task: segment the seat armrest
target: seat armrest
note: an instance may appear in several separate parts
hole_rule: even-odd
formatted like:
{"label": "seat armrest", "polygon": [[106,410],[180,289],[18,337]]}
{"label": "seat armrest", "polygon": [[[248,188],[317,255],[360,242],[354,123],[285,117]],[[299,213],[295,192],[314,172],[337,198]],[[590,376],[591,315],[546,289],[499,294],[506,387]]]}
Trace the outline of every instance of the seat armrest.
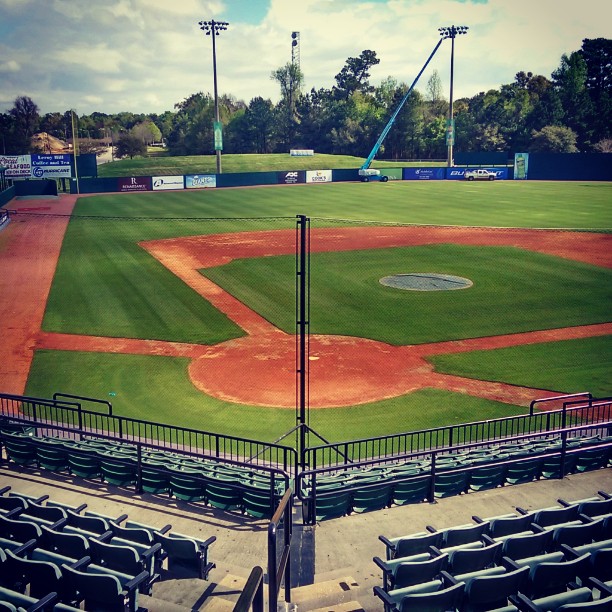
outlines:
{"label": "seat armrest", "polygon": [[5,486],[0,489],[0,495],[4,495],[6,493],[11,490],[11,486]]}
{"label": "seat armrest", "polygon": [[520,566],[513,560],[508,557],[505,556],[501,558],[500,564],[510,571],[514,571],[520,569],[521,566]]}
{"label": "seat armrest", "polygon": [[577,518],[582,521],[582,523],[588,524],[594,521],[594,518],[581,513],[582,514],[578,514]]}
{"label": "seat armrest", "polygon": [[586,582],[590,586],[600,591],[602,598],[612,595],[612,588],[600,580],[594,577],[589,577]]}
{"label": "seat armrest", "polygon": [[167,533],[167,532],[171,530],[172,526],[171,524],[168,524],[158,530],[157,531],[163,535]]}
{"label": "seat armrest", "polygon": [[27,607],[28,612],[37,612],[46,610],[50,610],[54,609],[54,604],[59,602],[59,597],[57,592],[51,592],[40,599],[36,602]]}
{"label": "seat armrest", "polygon": [[518,595],[510,595],[508,599],[521,612],[541,612],[541,608],[535,605],[531,600],[521,593],[516,594]]}
{"label": "seat armrest", "polygon": [[145,560],[147,560],[151,557],[156,555],[157,554],[161,551],[162,547],[160,543],[157,543],[152,546],[142,553],[141,558]]}
{"label": "seat armrest", "polygon": [[207,549],[216,541],[217,537],[216,536],[212,536],[207,539],[207,540],[199,542],[199,551],[203,551]]}
{"label": "seat armrest", "polygon": [[453,576],[443,569],[440,573],[441,576],[443,581],[443,587],[446,588],[453,586],[459,583],[459,581]]}
{"label": "seat armrest", "polygon": [[476,522],[478,524],[480,524],[486,521],[480,517],[476,515],[473,515],[472,518],[472,520]]}
{"label": "seat armrest", "polygon": [[124,588],[129,592],[133,591],[139,587],[142,583],[146,582],[149,578],[149,572],[143,571],[129,581],[125,583]]}
{"label": "seat armrest", "polygon": [[434,557],[438,557],[442,555],[443,554],[442,551],[438,548],[434,546],[430,546],[429,549],[430,554]]}
{"label": "seat armrest", "polygon": [[20,546],[13,551],[14,555],[21,556],[22,553],[28,553],[36,548],[37,543],[37,539],[31,539]]}
{"label": "seat armrest", "polygon": [[113,535],[113,531],[109,530],[95,537],[95,539],[101,542],[105,543],[109,543],[109,540],[112,539]]}
{"label": "seat armrest", "polygon": [[25,512],[25,508],[14,508],[5,514],[4,517],[8,519],[14,520],[18,520],[19,515]]}
{"label": "seat armrest", "polygon": [[561,498],[557,499],[557,501],[560,505],[564,507],[568,507],[572,505],[572,503],[565,500]]}
{"label": "seat armrest", "polygon": [[88,565],[92,564],[92,560],[90,556],[85,556],[80,559],[69,566],[71,568],[80,571],[85,571]]}
{"label": "seat armrest", "polygon": [[77,514],[80,514],[86,507],[87,509],[87,503],[84,503],[74,508],[73,512]]}
{"label": "seat armrest", "polygon": [[50,529],[54,531],[61,531],[66,524],[68,523],[68,519],[65,517],[60,519],[54,523],[50,526]]}
{"label": "seat armrest", "polygon": [[535,523],[531,523],[530,526],[531,530],[536,534],[542,533],[546,531],[546,529],[539,525]]}
{"label": "seat armrest", "polygon": [[374,594],[382,600],[385,605],[385,610],[393,610],[391,611],[397,610],[397,603],[392,599],[389,596],[385,590],[378,586],[374,586],[373,589]]}
{"label": "seat armrest", "polygon": [[612,495],[602,490],[600,490],[596,493],[606,500],[612,498]]}
{"label": "seat armrest", "polygon": [[113,520],[114,523],[118,525],[124,521],[128,518],[128,514],[125,514],[125,513],[121,515],[118,518]]}
{"label": "seat armrest", "polygon": [[566,544],[561,544],[559,549],[564,555],[567,559],[568,560],[572,560],[581,556],[581,554],[577,551],[568,545]]}
{"label": "seat armrest", "polygon": [[516,507],[517,512],[523,515],[526,515],[530,513],[529,511],[521,507]]}
{"label": "seat armrest", "polygon": [[386,547],[386,553],[387,559],[391,559],[394,553],[396,552],[397,548],[396,544],[392,543],[388,538],[382,535],[379,535],[378,538]]}
{"label": "seat armrest", "polygon": [[41,496],[38,498],[34,500],[33,500],[35,504],[42,504],[42,502],[47,500],[49,499],[49,495],[47,494],[42,496]]}
{"label": "seat armrest", "polygon": [[391,570],[387,567],[386,563],[380,557],[376,556],[374,558],[373,556],[373,561],[383,572],[383,574],[390,574]]}
{"label": "seat armrest", "polygon": [[425,529],[431,533],[436,533],[438,530],[434,527],[430,525],[427,525]]}
{"label": "seat armrest", "polygon": [[492,545],[496,543],[496,541],[488,535],[487,534],[483,534],[481,537],[486,547],[487,546]]}

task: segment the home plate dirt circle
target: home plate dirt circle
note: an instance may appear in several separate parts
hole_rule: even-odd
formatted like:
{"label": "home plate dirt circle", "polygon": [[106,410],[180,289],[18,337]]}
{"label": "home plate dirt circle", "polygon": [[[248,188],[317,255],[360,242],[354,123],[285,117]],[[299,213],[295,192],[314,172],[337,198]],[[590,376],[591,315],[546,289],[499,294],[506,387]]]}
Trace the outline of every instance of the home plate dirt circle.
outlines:
{"label": "home plate dirt circle", "polygon": [[[311,335],[309,353],[310,392],[309,405],[314,408],[340,407],[366,403],[400,395],[411,389],[413,380],[416,389],[429,369],[416,355],[411,356],[409,347],[398,347],[367,339],[342,336]],[[189,374],[192,382],[200,390],[219,399],[236,403],[287,408],[296,408],[296,338],[282,333],[273,333],[262,336],[241,338],[212,347],[189,365]]]}

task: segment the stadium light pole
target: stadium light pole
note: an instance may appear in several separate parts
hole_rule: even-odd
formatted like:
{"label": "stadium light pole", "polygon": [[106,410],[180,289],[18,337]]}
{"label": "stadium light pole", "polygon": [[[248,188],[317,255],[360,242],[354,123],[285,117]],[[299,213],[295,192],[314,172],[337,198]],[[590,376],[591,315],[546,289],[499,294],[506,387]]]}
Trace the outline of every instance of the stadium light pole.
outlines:
{"label": "stadium light pole", "polygon": [[453,102],[454,68],[454,44],[456,35],[467,34],[468,26],[453,26],[439,28],[439,32],[443,39],[451,38],[451,55],[450,78],[450,92],[449,117],[446,132],[446,141],[448,149],[447,163],[448,167],[454,166],[453,154],[453,150],[455,133],[454,129]]}
{"label": "stadium light pole", "polygon": [[210,21],[199,21],[200,29],[208,35],[212,37],[213,76],[214,82],[214,100],[215,114],[214,137],[214,142],[216,157],[216,170],[217,174],[221,174],[222,130],[219,117],[218,93],[217,86],[216,51],[216,38],[221,31],[227,30],[229,23],[221,21],[210,20]]}

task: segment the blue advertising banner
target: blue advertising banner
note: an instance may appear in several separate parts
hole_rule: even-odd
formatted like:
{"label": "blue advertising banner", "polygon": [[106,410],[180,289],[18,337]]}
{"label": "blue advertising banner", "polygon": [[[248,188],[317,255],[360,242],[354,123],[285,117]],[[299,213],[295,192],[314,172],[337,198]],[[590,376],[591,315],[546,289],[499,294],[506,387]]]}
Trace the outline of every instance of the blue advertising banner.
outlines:
{"label": "blue advertising banner", "polygon": [[294,171],[278,172],[278,182],[281,184],[287,184],[306,183],[306,171],[301,170],[299,171]]}
{"label": "blue advertising banner", "polygon": [[185,187],[188,189],[216,188],[216,175],[212,175],[189,175],[185,176]]}
{"label": "blue advertising banner", "polygon": [[445,167],[427,167],[425,168],[403,168],[403,180],[443,180],[445,177]]}
{"label": "blue advertising banner", "polygon": [[[464,180],[464,177],[466,170],[470,170],[472,168],[460,168],[455,167],[451,168],[447,168],[446,177],[447,180]],[[497,168],[489,167],[483,169],[496,174],[496,180],[504,180],[508,178],[508,167],[501,168]]]}
{"label": "blue advertising banner", "polygon": [[59,178],[72,176],[71,162],[72,154],[31,154],[32,177],[37,178]]}

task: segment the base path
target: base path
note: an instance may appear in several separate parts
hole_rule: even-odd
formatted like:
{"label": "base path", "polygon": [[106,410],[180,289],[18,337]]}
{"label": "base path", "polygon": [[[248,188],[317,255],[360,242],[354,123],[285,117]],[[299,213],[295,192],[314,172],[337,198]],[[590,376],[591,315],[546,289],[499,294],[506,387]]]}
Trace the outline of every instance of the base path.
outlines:
{"label": "base path", "polygon": [[68,221],[78,196],[63,195],[58,198],[32,201],[12,200],[5,209],[25,214],[12,216],[10,222],[0,233],[0,255],[1,259],[0,288],[0,311],[2,318],[2,338],[0,344],[0,392],[19,394],[24,393],[37,336],[40,331],[47,300]]}

